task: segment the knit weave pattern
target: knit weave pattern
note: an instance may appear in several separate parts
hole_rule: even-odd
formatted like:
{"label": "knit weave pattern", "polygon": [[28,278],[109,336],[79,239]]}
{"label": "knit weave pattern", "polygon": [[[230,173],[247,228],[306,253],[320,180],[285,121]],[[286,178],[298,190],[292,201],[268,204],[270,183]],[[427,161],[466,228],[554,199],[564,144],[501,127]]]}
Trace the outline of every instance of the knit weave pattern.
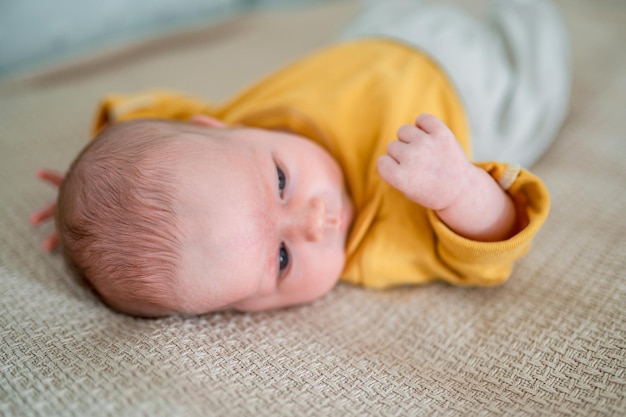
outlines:
{"label": "knit weave pattern", "polygon": [[553,199],[552,213],[528,256],[518,263],[508,284],[491,289],[467,289],[440,284],[375,292],[342,284],[323,299],[304,307],[259,314],[219,313],[192,318],[136,319],[111,312],[65,268],[60,253],[47,254],[39,246],[39,240],[52,231],[52,224],[33,229],[27,215],[54,198],[52,189],[34,178],[38,166],[64,170],[85,143],[97,99],[108,91],[132,92],[162,85],[210,99],[221,99],[274,67],[320,46],[356,11],[355,1],[331,2],[306,8],[262,13],[236,19],[218,26],[96,56],[60,68],[0,83],[0,415],[7,416],[428,416],[432,415],[557,416],[626,416],[626,139],[626,56],[622,40],[626,39],[626,4],[617,1],[565,0],[559,2],[572,35],[574,79],[571,113],[553,146],[533,169],[546,183]]}

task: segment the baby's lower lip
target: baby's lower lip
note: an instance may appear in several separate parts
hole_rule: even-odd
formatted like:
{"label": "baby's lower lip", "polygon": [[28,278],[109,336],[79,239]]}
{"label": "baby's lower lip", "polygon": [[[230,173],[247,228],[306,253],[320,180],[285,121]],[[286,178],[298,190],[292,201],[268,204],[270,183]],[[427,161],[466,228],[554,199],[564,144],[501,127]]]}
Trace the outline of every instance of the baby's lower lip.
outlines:
{"label": "baby's lower lip", "polygon": [[334,215],[326,217],[326,227],[330,229],[334,229],[338,231],[342,234],[346,232],[349,227],[351,222],[352,212],[352,204],[349,198],[343,195],[340,197],[340,201],[338,209]]}
{"label": "baby's lower lip", "polygon": [[349,228],[351,220],[352,214],[352,205],[350,200],[345,196],[342,200],[342,205],[340,209],[339,218],[339,227],[342,232],[344,232]]}
{"label": "baby's lower lip", "polygon": [[340,208],[336,215],[332,216],[326,216],[326,228],[341,231],[344,229],[345,218],[344,209]]}

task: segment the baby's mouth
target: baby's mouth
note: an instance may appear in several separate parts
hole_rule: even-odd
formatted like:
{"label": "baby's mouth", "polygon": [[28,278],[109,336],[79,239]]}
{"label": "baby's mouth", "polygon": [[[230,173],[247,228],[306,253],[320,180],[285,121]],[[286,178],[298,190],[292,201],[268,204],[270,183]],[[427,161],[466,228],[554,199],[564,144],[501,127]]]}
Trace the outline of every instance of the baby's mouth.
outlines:
{"label": "baby's mouth", "polygon": [[336,227],[345,233],[351,225],[353,214],[353,206],[351,201],[349,197],[343,194],[342,203],[338,215],[334,217],[334,227]]}
{"label": "baby's mouth", "polygon": [[326,227],[331,228],[339,228],[342,222],[340,217],[341,213],[337,216],[328,216],[327,215],[325,225],[326,223]]}

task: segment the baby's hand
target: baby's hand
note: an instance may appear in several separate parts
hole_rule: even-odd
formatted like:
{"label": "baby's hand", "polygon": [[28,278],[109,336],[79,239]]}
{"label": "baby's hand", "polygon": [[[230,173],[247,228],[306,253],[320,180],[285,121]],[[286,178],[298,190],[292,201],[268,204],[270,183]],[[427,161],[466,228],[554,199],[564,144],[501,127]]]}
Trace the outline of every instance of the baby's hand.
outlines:
{"label": "baby's hand", "polygon": [[416,121],[415,126],[405,125],[400,128],[397,134],[398,140],[390,143],[387,148],[387,154],[380,157],[378,161],[378,171],[382,178],[393,187],[400,191],[409,199],[427,208],[435,210],[441,210],[450,206],[460,194],[467,182],[468,174],[472,166],[467,159],[460,145],[448,127],[437,117],[427,114],[421,114]]}
{"label": "baby's hand", "polygon": [[[30,217],[30,223],[36,226],[44,222],[53,218],[55,214],[57,204],[55,199],[55,201],[34,213]],[[56,172],[45,169],[41,169],[36,172],[38,178],[51,184],[57,188],[62,184],[64,176]],[[57,247],[59,242],[57,233],[55,231],[44,239],[41,244],[44,249],[48,251],[51,251]]]}

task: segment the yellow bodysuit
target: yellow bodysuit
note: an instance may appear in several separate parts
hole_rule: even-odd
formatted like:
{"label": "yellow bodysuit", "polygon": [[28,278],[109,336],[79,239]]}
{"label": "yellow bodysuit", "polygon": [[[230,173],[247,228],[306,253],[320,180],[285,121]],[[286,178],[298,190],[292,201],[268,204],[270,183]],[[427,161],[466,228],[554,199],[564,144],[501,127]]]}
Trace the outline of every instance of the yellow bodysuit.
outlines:
{"label": "yellow bodysuit", "polygon": [[359,40],[333,46],[304,58],[264,79],[222,105],[214,106],[198,99],[172,92],[159,91],[130,95],[110,95],[103,100],[96,120],[94,134],[109,123],[138,118],[160,118],[186,120],[196,114],[209,115],[230,124],[241,124],[265,129],[288,130],[317,142],[332,154],[343,168],[356,213],[347,244],[347,263],[341,278],[345,282],[378,288],[442,280],[459,285],[495,285],[507,279],[515,261],[528,251],[532,239],[546,219],[549,209],[549,198],[546,188],[538,178],[514,165],[491,162],[475,163],[488,172],[513,197],[518,209],[518,232],[508,240],[496,242],[472,241],[454,233],[432,212],[408,200],[379,177],[376,167],[378,157],[386,153],[387,144],[396,138],[396,131],[402,124],[412,124],[420,113],[426,112],[437,116],[449,126],[467,153],[471,157],[468,121],[460,99],[444,72],[427,56],[403,44],[387,40]]}

